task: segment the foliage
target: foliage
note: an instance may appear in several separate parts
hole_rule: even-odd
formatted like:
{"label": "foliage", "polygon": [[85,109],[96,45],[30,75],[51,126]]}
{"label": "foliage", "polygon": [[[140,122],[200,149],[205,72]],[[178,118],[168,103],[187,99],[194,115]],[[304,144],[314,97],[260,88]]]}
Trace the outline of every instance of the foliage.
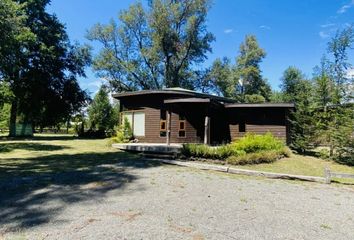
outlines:
{"label": "foliage", "polygon": [[210,81],[209,83],[212,87],[211,91],[209,92],[214,92],[218,94],[219,95],[226,97],[235,98],[236,88],[237,82],[235,78],[234,77],[234,72],[233,67],[230,62],[230,59],[229,59],[225,57],[222,59],[216,59],[213,63],[210,70],[205,78]]}
{"label": "foliage", "polygon": [[0,108],[0,130],[9,129],[10,106],[9,104],[5,104],[1,107]]}
{"label": "foliage", "polygon": [[291,66],[285,70],[281,79],[281,87],[280,85],[283,95],[283,100],[286,102],[294,102],[298,100],[298,96],[304,89],[302,88],[304,84],[305,78],[304,74],[298,68]]}
{"label": "foliage", "polygon": [[232,145],[224,145],[216,147],[212,147],[207,145],[201,144],[183,144],[182,153],[184,156],[189,157],[205,158],[210,159],[217,159],[221,160],[226,158],[232,155],[243,155],[244,153],[233,148]]}
{"label": "foliage", "polygon": [[260,135],[248,134],[244,137],[237,141],[230,144],[214,147],[209,146],[201,144],[184,144],[182,150],[182,154],[187,157],[192,157],[209,159],[226,160],[227,163],[232,164],[248,164],[269,163],[281,158],[290,156],[290,150],[280,141],[276,139],[269,133],[264,135]]}
{"label": "foliage", "polygon": [[[1,39],[1,44],[5,44],[9,46],[10,53],[7,57],[5,62],[0,62],[0,68],[2,79],[8,83],[10,89],[13,94],[11,115],[10,122],[13,127],[18,120],[17,117],[21,116],[23,122],[30,122],[35,126],[55,126],[64,121],[69,122],[70,116],[82,108],[88,99],[87,93],[81,90],[77,82],[77,77],[85,76],[84,72],[84,68],[90,61],[89,48],[71,44],[65,31],[64,25],[60,23],[56,16],[46,12],[46,7],[49,1],[34,0],[27,1],[23,4],[18,4],[15,16],[20,19],[20,30],[17,37],[13,38],[8,41]],[[11,127],[10,135],[14,135],[15,128]],[[14,0],[11,5],[16,5]]]}
{"label": "foliage", "polygon": [[125,120],[124,118],[123,124],[115,128],[115,135],[111,138],[111,142],[116,143],[128,143],[133,137],[132,129],[129,122],[127,118]]}
{"label": "foliage", "polygon": [[265,151],[250,153],[240,156],[235,156],[233,155],[227,158],[226,161],[228,164],[237,165],[256,164],[267,163],[271,163],[276,161],[284,156],[277,151],[271,150],[267,150],[269,151]]}
{"label": "foliage", "polygon": [[256,94],[252,94],[250,95],[246,94],[245,97],[245,102],[250,103],[262,103],[266,102],[266,100],[262,95]]}
{"label": "foliage", "polygon": [[272,91],[271,97],[270,98],[270,102],[275,103],[280,103],[285,102],[285,100],[284,93],[280,91]]}
{"label": "foliage", "polygon": [[216,93],[225,97],[233,98],[241,102],[257,103],[269,101],[271,96],[271,89],[266,79],[262,78],[260,67],[262,60],[266,55],[265,51],[259,47],[256,37],[252,35],[247,35],[244,42],[240,46],[240,53],[236,59],[236,64],[232,66],[230,59],[225,57],[222,59],[216,59],[205,75],[204,81],[204,85],[209,85],[211,88],[204,88],[210,93]]}
{"label": "foliage", "polygon": [[290,129],[290,146],[295,150],[302,153],[306,152],[309,149],[314,146],[314,144],[316,129],[315,127],[316,121],[313,116],[315,112],[315,105],[313,99],[313,87],[311,82],[305,79],[304,74],[298,69],[294,67],[290,67],[285,70],[281,79],[282,82],[281,87],[284,100],[296,103],[296,109],[291,111],[289,115]]}
{"label": "foliage", "polygon": [[109,100],[108,93],[106,87],[102,86],[97,93],[89,107],[88,112],[89,115],[90,129],[93,129],[102,131],[113,130],[114,127],[117,123],[117,117],[114,115],[118,114],[114,111],[114,109]]}
{"label": "foliage", "polygon": [[196,73],[192,68],[193,64],[199,63],[206,59],[206,54],[211,51],[210,43],[214,40],[214,36],[205,29],[206,17],[209,6],[209,0],[174,1],[168,0],[154,0],[146,9],[140,1],[130,6],[128,10],[122,11],[119,15],[119,25],[113,19],[108,25],[97,24],[90,29],[88,36],[89,40],[100,42],[103,46],[99,54],[95,59],[93,67],[99,76],[107,80],[113,91],[129,91],[139,89],[160,89],[164,87],[176,87],[193,88],[192,76]]}
{"label": "foliage", "polygon": [[231,144],[232,145],[234,149],[248,153],[254,153],[269,150],[280,150],[284,148],[284,143],[277,139],[270,133],[269,132],[263,135],[258,135],[251,133],[247,133],[245,136]]}
{"label": "foliage", "polygon": [[261,76],[260,64],[262,60],[266,55],[266,53],[263,49],[259,47],[256,37],[253,35],[246,35],[244,42],[240,46],[240,54],[237,58],[236,63],[236,72],[237,78],[240,82],[239,94],[241,94],[241,100],[245,100],[244,95],[248,95],[257,94],[262,96],[268,101],[270,100],[271,90],[270,86],[265,79]]}
{"label": "foliage", "polygon": [[331,67],[331,73],[333,77],[335,85],[334,94],[334,100],[336,104],[349,101],[354,98],[353,86],[354,82],[353,78],[348,77],[347,72],[352,66],[348,60],[348,50],[351,49],[354,43],[354,26],[352,25],[342,30],[338,30],[336,34],[333,38],[328,44],[328,52],[333,56],[333,61],[330,63]]}

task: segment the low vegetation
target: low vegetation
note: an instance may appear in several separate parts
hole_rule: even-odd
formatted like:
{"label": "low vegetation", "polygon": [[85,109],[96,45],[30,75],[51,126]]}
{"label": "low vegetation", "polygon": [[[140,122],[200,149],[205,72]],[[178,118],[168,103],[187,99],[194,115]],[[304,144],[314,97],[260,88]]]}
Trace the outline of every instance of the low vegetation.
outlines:
{"label": "low vegetation", "polygon": [[270,163],[276,161],[276,160],[290,155],[290,150],[286,147],[284,143],[274,137],[270,132],[264,135],[246,134],[243,138],[230,144],[214,147],[198,144],[183,144],[182,154],[186,157],[191,157],[209,159],[226,161],[227,163],[241,165],[249,164]]}

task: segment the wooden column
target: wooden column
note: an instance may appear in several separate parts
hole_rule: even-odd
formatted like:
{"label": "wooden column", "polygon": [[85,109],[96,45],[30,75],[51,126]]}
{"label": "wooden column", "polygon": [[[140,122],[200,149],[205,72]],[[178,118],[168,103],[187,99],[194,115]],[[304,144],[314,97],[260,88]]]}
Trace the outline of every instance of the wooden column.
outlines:
{"label": "wooden column", "polygon": [[169,110],[168,109],[167,114],[166,119],[167,117],[166,126],[167,124],[166,129],[167,127],[166,136],[167,134],[166,139],[166,144],[169,145],[170,145],[171,128],[171,111]]}
{"label": "wooden column", "polygon": [[210,144],[210,118],[211,117],[207,116],[205,118],[205,123],[204,127],[205,125],[204,132],[204,144]]}

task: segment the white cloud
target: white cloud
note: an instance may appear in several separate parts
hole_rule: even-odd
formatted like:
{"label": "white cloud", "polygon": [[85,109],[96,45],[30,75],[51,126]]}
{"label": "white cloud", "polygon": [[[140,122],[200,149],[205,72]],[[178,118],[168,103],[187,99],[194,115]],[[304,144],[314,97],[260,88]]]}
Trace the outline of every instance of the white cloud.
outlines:
{"label": "white cloud", "polygon": [[348,10],[354,6],[354,0],[351,1],[351,2],[342,6],[337,12],[338,14],[342,14],[346,12]]}
{"label": "white cloud", "polygon": [[95,81],[90,82],[86,85],[90,87],[95,87],[100,88],[103,83],[102,80],[97,80]]}
{"label": "white cloud", "polygon": [[337,24],[332,23],[329,23],[320,25],[321,27],[322,28],[326,28],[333,27]]}
{"label": "white cloud", "polygon": [[225,29],[224,32],[226,34],[232,33],[233,31],[233,29]]}
{"label": "white cloud", "polygon": [[354,68],[349,69],[347,70],[347,74],[346,74],[348,78],[354,78]]}
{"label": "white cloud", "polygon": [[322,39],[328,38],[330,36],[327,32],[323,31],[321,31],[320,30],[319,35]]}
{"label": "white cloud", "polygon": [[268,30],[269,30],[272,28],[266,25],[262,25],[258,27],[261,29]]}

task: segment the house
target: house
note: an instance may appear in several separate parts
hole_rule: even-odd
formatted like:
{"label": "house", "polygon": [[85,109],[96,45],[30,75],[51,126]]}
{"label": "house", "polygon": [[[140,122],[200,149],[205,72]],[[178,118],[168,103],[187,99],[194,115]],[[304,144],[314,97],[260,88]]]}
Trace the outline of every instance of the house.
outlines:
{"label": "house", "polygon": [[287,118],[290,110],[295,107],[293,103],[270,103],[252,104],[238,103],[231,99],[217,96],[200,93],[180,88],[169,88],[161,90],[147,90],[114,94],[112,96],[120,101],[121,113],[121,119],[129,121],[131,125],[134,137],[140,142],[145,143],[194,143],[217,144],[226,143],[244,136],[245,133],[251,133],[262,134],[270,132],[276,137],[287,142],[289,141],[289,130]]}

